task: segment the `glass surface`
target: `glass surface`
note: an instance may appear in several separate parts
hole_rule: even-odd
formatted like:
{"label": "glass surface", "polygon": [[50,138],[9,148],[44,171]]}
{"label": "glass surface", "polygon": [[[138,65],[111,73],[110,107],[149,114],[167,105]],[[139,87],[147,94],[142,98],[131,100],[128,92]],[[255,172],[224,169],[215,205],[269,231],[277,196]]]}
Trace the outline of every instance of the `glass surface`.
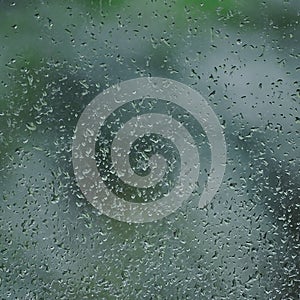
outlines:
{"label": "glass surface", "polygon": [[[300,2],[296,0],[160,1],[32,1],[0,1],[0,290],[2,299],[296,299],[300,296],[299,225],[300,189],[299,166],[300,95],[299,82],[299,16]],[[97,138],[93,149],[101,187],[111,196],[99,196],[93,206],[87,194],[93,186],[88,168],[82,171],[89,184],[84,191],[74,169],[74,144],[77,137],[82,138],[77,146],[88,141],[90,135]],[[118,198],[137,206],[151,202],[158,216],[155,221],[147,210],[137,223],[129,218],[120,222],[117,217],[126,215],[119,205]],[[87,119],[94,118],[96,131],[84,125],[84,134],[76,134],[76,127],[85,110],[97,98],[97,109],[91,109]],[[186,180],[169,198],[180,204],[160,218],[161,206],[154,204],[169,195],[182,179]],[[199,207],[201,196],[208,188],[208,179],[212,172],[216,172],[216,192],[211,200]],[[133,103],[135,91],[125,92],[124,81],[146,78],[151,85],[144,83],[136,86],[136,94],[141,96]],[[115,173],[114,167],[122,169],[124,162],[131,166],[131,182],[125,172]],[[148,189],[137,188],[134,184],[146,184],[150,173],[154,172]],[[123,139],[112,141],[117,131],[123,132]],[[107,211],[100,211],[105,198],[109,202]],[[183,175],[184,157],[191,165]],[[196,180],[190,183],[191,174],[196,174]],[[143,125],[150,117],[153,125]],[[163,78],[154,84],[150,78]],[[90,158],[92,152],[80,152]],[[127,122],[133,129],[124,130]],[[105,101],[107,92],[113,97]],[[198,97],[190,98],[194,90]],[[111,155],[118,163],[110,162]],[[122,146],[130,140],[128,148]],[[176,141],[183,144],[178,149]],[[180,198],[186,192],[188,198]],[[154,126],[160,127],[153,133]]]}

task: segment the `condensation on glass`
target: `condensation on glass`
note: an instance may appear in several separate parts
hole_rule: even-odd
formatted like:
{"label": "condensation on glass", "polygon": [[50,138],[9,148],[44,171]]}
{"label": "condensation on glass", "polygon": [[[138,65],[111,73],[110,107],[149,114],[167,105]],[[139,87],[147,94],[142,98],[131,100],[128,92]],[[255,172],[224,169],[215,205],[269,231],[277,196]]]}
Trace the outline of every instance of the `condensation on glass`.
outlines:
{"label": "condensation on glass", "polygon": [[[299,299],[299,195],[299,132],[300,128],[299,103],[299,4],[298,0],[272,1],[136,1],[76,1],[67,3],[58,1],[0,1],[0,242],[0,292],[3,299]],[[142,212],[149,222],[122,222],[106,215],[89,201],[76,180],[72,156],[76,125],[91,101],[111,87],[116,91],[109,102],[115,110],[107,111],[110,105],[100,102],[97,113],[99,128],[85,128],[83,142],[95,137],[95,148],[81,154],[89,158],[93,153],[101,181],[111,193],[134,208],[150,202],[156,213],[161,207],[157,203],[176,190],[170,200],[179,199],[189,188],[190,194],[174,211],[152,221],[150,210]],[[188,93],[164,86],[169,102],[158,97],[160,89],[152,86],[153,95],[141,95],[141,88],[128,94],[130,101],[123,104],[122,83],[132,79],[156,77],[181,83],[199,93],[214,114],[224,138],[225,146],[221,146],[222,135],[207,134],[211,118],[201,116],[202,123],[197,121],[200,114],[191,106]],[[213,200],[204,207],[198,207],[199,199],[207,187],[207,178],[212,171],[212,139],[225,150],[226,162],[220,160],[225,171]],[[109,204],[116,217],[124,214],[122,203],[117,201]],[[195,186],[186,185],[190,174],[196,174]],[[94,178],[89,167],[81,170],[87,179]],[[97,181],[87,186],[87,191],[100,185]],[[187,168],[183,156],[190,164]]]}

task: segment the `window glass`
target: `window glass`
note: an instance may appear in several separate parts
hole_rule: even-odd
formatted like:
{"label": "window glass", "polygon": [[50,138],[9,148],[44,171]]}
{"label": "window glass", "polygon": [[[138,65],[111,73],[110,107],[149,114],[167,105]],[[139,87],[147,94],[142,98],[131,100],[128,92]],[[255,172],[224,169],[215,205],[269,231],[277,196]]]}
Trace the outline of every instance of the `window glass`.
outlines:
{"label": "window glass", "polygon": [[299,14],[300,2],[296,0],[236,1],[149,1],[127,0],[76,1],[0,1],[0,265],[0,287],[2,299],[297,299],[299,295],[299,152]]}

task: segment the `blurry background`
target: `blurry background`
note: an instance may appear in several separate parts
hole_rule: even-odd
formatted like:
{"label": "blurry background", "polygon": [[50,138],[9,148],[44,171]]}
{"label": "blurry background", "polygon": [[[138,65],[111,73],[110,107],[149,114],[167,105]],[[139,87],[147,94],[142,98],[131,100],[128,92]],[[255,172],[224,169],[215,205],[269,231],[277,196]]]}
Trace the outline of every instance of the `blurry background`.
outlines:
{"label": "blurry background", "polygon": [[[299,295],[299,228],[300,224],[299,211],[299,131],[300,127],[299,56],[299,22],[300,2],[296,0],[160,1],[36,1],[0,1],[0,254],[0,283],[1,299],[142,299],[297,299]],[[155,223],[134,225],[119,222],[101,215],[86,201],[76,184],[71,164],[71,149],[73,132],[81,112],[96,95],[113,84],[141,76],[158,76],[170,78],[186,84],[197,90],[205,97],[223,125],[228,149],[228,163],[223,183],[212,204],[200,211],[186,204],[175,213]]]}

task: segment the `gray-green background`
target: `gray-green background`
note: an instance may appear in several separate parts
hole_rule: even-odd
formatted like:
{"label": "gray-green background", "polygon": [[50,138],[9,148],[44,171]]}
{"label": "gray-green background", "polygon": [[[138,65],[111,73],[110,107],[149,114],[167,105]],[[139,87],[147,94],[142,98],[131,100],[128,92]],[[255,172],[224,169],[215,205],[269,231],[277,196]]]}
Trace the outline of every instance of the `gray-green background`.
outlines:
{"label": "gray-green background", "polygon": [[[299,128],[299,0],[237,1],[190,1],[37,1],[0,1],[0,293],[1,299],[279,299],[299,299],[299,290]],[[115,83],[140,76],[162,76],[182,82],[199,91],[207,100],[217,115],[224,129],[228,151],[228,162],[224,181],[212,204],[200,211],[187,204],[175,213],[156,223],[137,225],[122,223],[99,214],[84,198],[75,182],[71,160],[71,146],[74,127],[85,106],[100,92]]]}

